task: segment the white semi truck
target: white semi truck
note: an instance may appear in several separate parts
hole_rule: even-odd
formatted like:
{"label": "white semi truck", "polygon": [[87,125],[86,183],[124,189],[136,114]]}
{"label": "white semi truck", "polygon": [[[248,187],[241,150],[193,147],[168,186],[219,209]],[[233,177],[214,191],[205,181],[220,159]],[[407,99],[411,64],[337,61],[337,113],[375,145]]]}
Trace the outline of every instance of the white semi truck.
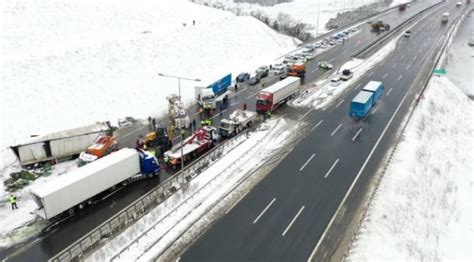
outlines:
{"label": "white semi truck", "polygon": [[30,191],[38,207],[35,213],[40,217],[44,219],[51,219],[63,214],[73,214],[76,208],[80,209],[94,202],[100,194],[106,192],[111,188],[118,185],[125,185],[129,182],[153,175],[159,174],[160,167],[155,157],[143,151],[138,151],[134,149],[126,148],[120,150],[56,178],[44,184],[33,186]]}
{"label": "white semi truck", "polygon": [[219,129],[221,136],[226,137],[231,137],[236,135],[242,131],[249,127],[256,121],[257,117],[256,112],[249,111],[245,110],[237,109],[230,115],[229,119],[223,119],[220,124]]}
{"label": "white semi truck", "polygon": [[58,161],[72,158],[77,156],[87,148],[100,136],[111,136],[113,131],[113,130],[109,122],[101,122],[91,125],[62,131],[40,136],[34,137],[24,143],[19,144],[11,147],[12,150],[17,157],[22,166],[27,166],[32,164],[50,161]]}

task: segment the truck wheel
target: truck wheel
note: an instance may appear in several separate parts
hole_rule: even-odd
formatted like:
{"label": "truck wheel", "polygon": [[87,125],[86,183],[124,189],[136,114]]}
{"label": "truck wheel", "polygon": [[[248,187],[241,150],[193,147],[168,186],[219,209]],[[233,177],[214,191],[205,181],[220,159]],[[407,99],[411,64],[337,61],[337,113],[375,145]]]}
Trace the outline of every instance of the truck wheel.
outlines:
{"label": "truck wheel", "polygon": [[83,202],[79,204],[78,207],[81,211],[85,206],[85,202]]}
{"label": "truck wheel", "polygon": [[73,216],[75,213],[75,212],[74,208],[70,208],[67,212],[69,216]]}
{"label": "truck wheel", "polygon": [[127,186],[129,181],[127,180],[129,179],[125,180],[122,182],[122,186]]}

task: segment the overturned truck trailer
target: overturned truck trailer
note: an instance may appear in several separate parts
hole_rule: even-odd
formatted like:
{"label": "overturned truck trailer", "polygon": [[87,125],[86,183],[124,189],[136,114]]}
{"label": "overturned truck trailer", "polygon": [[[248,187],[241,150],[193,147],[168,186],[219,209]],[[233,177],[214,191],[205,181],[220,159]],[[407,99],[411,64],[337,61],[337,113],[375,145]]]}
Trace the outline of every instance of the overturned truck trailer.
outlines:
{"label": "overturned truck trailer", "polygon": [[113,131],[113,130],[109,122],[98,122],[97,124],[71,129],[57,132],[46,135],[31,138],[29,141],[10,147],[13,151],[22,166],[54,160],[55,161],[59,161],[71,158],[78,155],[94,142],[98,136],[111,136]]}

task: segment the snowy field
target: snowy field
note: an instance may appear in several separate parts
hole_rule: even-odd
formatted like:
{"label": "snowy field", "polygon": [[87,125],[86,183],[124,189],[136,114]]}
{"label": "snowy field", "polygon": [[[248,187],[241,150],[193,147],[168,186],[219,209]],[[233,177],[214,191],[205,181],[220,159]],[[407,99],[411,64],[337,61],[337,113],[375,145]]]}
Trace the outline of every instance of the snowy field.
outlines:
{"label": "snowy field", "polygon": [[[37,221],[36,217],[33,213],[37,207],[37,206],[33,199],[29,193],[30,187],[34,184],[32,184],[14,193],[17,197],[18,203],[18,209],[13,211],[8,202],[0,203],[0,247],[6,247],[21,241],[30,236],[38,232],[45,226],[47,225],[46,221]],[[77,168],[75,161],[69,161],[52,166],[52,174],[49,176],[42,176],[35,180],[34,185],[41,185],[55,178],[60,175]],[[8,198],[8,194],[1,192],[0,197],[4,198]]]}
{"label": "snowy field", "polygon": [[[473,218],[474,181],[473,177],[474,163],[474,107],[473,100],[468,97],[474,93],[472,82],[472,69],[474,65],[471,46],[466,48],[468,39],[463,31],[472,32],[472,14],[465,22],[449,53],[448,77],[433,77],[403,135],[403,139],[398,146],[370,205],[368,213],[364,219],[346,260],[353,261],[382,261],[386,260],[407,261],[474,261],[474,222]],[[462,84],[457,86],[454,82]]]}
{"label": "snowy field", "polygon": [[[123,233],[110,241],[105,246],[94,253],[86,260],[91,261],[102,261],[111,259],[125,247],[130,247],[120,255],[119,261],[149,261],[165,250],[167,246],[176,241],[178,237],[204,216],[204,224],[200,224],[198,231],[192,231],[185,234],[183,238],[196,234],[215,218],[206,216],[209,209],[217,205],[225,205],[225,201],[219,200],[240,183],[253,170],[257,169],[290,141],[290,137],[296,129],[300,128],[298,124],[286,122],[290,121],[279,118],[270,120],[264,123],[255,131],[250,133],[247,139],[240,145],[226,154],[193,180],[184,189],[177,192],[168,199],[131,226]],[[150,229],[145,236],[138,238],[146,229]]]}
{"label": "snowy field", "polygon": [[[171,6],[168,1],[92,0],[79,1],[67,0],[40,0],[32,2],[25,0],[6,0],[3,4],[1,23],[2,76],[1,105],[2,126],[0,170],[15,159],[4,150],[7,146],[20,142],[32,134],[40,134],[90,124],[96,121],[109,120],[114,123],[118,117],[131,116],[138,118],[161,113],[166,110],[166,95],[179,92],[177,79],[161,78],[158,73],[205,79],[208,74],[231,72],[250,71],[295,48],[299,41],[275,32],[259,21],[250,17],[238,17],[229,12],[214,9],[182,0],[173,1]],[[194,98],[194,82],[181,81],[182,97],[187,103]],[[197,25],[192,25],[194,19]]]}

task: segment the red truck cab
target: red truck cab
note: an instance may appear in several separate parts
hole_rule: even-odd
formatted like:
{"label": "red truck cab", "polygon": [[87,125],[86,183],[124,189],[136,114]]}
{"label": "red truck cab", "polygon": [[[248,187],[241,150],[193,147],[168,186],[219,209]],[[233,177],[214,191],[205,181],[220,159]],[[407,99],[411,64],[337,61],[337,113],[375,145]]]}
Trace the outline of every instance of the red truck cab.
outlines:
{"label": "red truck cab", "polygon": [[259,113],[265,113],[272,110],[273,104],[273,94],[266,92],[262,91],[257,94],[256,109],[256,111]]}

